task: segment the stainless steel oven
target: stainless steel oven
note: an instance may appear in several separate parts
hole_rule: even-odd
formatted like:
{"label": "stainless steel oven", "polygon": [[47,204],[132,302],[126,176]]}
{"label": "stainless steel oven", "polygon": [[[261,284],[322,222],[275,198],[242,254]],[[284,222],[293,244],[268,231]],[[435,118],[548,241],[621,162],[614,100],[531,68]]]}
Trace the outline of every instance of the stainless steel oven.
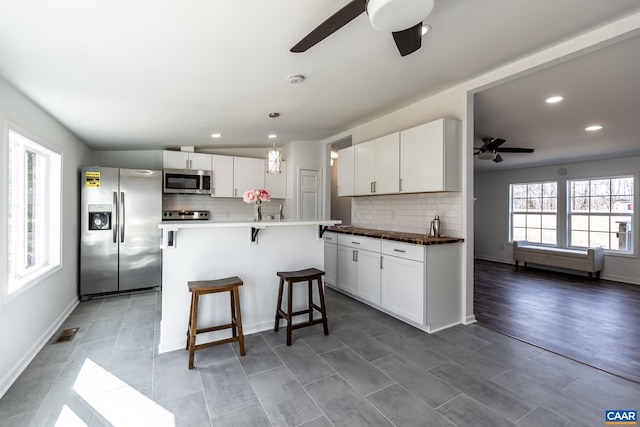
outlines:
{"label": "stainless steel oven", "polygon": [[197,194],[211,194],[212,182],[212,171],[204,170],[163,169],[163,189],[164,193]]}

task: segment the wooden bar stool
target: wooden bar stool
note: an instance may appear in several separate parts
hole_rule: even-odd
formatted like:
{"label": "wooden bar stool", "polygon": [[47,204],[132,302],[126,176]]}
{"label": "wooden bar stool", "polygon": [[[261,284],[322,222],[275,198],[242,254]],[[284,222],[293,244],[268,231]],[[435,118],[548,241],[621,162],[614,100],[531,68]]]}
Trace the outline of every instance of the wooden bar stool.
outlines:
{"label": "wooden bar stool", "polygon": [[[244,339],[242,325],[239,292],[239,286],[243,286],[243,282],[238,276],[215,280],[195,281],[188,281],[188,288],[191,293],[191,303],[187,335],[186,349],[189,350],[189,363],[188,368],[192,369],[194,365],[194,354],[196,350],[225,343],[238,341],[240,349],[241,356],[245,356]],[[199,296],[221,292],[230,292],[231,318],[231,323],[198,329],[197,324],[199,301]],[[227,329],[232,328],[232,337],[206,343],[196,345],[196,335],[202,333]]]}
{"label": "wooden bar stool", "polygon": [[[286,272],[277,272],[277,275],[280,277],[274,331],[278,332],[280,319],[285,319],[287,323],[287,345],[291,346],[291,330],[322,323],[324,327],[324,335],[329,335],[322,281],[323,271],[313,268],[303,270]],[[308,308],[304,310],[293,312],[292,305],[293,296],[292,293],[293,283],[308,282]],[[287,312],[282,311],[282,297],[284,284],[285,280],[288,284],[287,300]],[[319,296],[319,306],[313,303],[312,283],[314,279],[317,283]],[[301,314],[308,314],[308,321],[296,324],[292,324],[292,317]],[[313,313],[314,309],[321,313],[321,318],[313,320]]]}

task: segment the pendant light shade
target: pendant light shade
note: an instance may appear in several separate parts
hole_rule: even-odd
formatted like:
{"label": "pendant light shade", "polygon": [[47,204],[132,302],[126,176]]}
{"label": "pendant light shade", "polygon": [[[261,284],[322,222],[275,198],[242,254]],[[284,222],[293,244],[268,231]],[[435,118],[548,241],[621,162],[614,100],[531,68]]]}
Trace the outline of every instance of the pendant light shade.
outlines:
{"label": "pendant light shade", "polygon": [[267,161],[267,173],[274,174],[281,174],[282,151],[276,148],[275,143],[277,136],[275,132],[275,119],[281,114],[277,113],[270,113],[269,117],[273,119],[273,132],[269,136],[270,139],[273,139],[273,147],[269,150],[268,150],[266,159]]}

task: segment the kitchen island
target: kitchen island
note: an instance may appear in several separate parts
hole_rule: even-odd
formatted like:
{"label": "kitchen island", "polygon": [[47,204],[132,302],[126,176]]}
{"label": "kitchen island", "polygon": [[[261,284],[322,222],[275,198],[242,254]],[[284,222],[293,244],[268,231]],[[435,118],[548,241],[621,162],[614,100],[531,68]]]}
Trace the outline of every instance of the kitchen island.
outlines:
{"label": "kitchen island", "polygon": [[[159,352],[164,352],[185,348],[190,299],[187,282],[195,280],[209,280],[238,275],[245,282],[240,291],[242,322],[245,335],[273,328],[274,324],[278,284],[277,271],[288,271],[314,267],[324,270],[323,234],[327,227],[342,223],[336,220],[303,221],[221,222],[207,221],[192,221],[188,222],[166,221],[159,225],[163,234],[162,299],[162,314]],[[230,318],[230,306],[228,293],[204,296],[200,301],[199,325],[219,324],[228,323]],[[301,285],[294,295],[294,310],[302,309],[307,300],[306,287]],[[220,331],[199,336],[198,342],[229,336],[230,331]]]}

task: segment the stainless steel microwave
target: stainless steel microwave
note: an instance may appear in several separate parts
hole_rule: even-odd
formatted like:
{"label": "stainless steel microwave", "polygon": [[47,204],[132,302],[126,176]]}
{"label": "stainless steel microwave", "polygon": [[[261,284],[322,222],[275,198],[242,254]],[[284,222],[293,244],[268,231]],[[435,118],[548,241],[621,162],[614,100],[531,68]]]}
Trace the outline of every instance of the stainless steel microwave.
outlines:
{"label": "stainless steel microwave", "polygon": [[212,184],[212,171],[203,170],[163,169],[163,189],[164,193],[199,194],[211,194]]}

